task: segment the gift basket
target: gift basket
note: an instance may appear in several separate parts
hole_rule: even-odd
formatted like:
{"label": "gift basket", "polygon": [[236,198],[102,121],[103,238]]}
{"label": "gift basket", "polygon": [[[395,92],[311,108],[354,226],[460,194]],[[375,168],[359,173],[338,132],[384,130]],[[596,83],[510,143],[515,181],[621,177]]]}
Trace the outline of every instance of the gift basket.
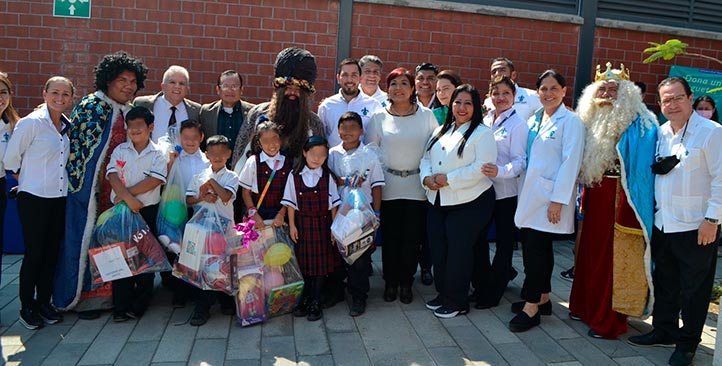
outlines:
{"label": "gift basket", "polygon": [[132,276],[143,273],[170,271],[171,267],[160,244],[154,236],[140,214],[132,212],[124,202],[120,202],[102,213],[98,218],[92,234],[90,247],[88,253],[91,264],[91,275],[93,288],[99,287],[102,283]]}
{"label": "gift basket", "polygon": [[173,267],[173,275],[203,290],[210,290],[221,291],[233,295],[235,290],[234,264],[232,260],[233,249],[228,244],[236,235],[228,220],[219,215],[212,204],[203,203],[185,226],[183,237],[180,247],[180,252],[178,260]]}
{"label": "gift basket", "polygon": [[338,250],[347,263],[351,264],[367,250],[368,250],[373,242],[374,232],[379,225],[379,221],[373,211],[364,194],[358,189],[354,188],[349,191],[339,208],[331,227],[332,235],[334,236]]}
{"label": "gift basket", "polygon": [[[180,254],[180,245],[184,230],[185,223],[188,219],[186,200],[185,194],[187,182],[184,181],[181,164],[176,161],[171,168],[161,198],[157,219],[158,239],[167,251],[177,254]],[[159,147],[168,153],[174,151],[179,153],[183,150],[179,143],[179,135],[177,126],[169,126],[168,133],[159,139]]]}

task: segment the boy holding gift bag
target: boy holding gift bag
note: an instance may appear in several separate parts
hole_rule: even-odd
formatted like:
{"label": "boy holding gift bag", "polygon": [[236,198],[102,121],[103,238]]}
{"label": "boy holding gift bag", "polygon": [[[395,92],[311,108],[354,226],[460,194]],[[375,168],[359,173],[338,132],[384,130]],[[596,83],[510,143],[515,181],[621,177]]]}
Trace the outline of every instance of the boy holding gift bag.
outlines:
{"label": "boy holding gift bag", "polygon": [[[360,142],[360,138],[364,133],[362,119],[356,112],[346,112],[339,118],[338,125],[339,134],[342,141],[339,145],[332,147],[329,152],[328,164],[330,169],[336,175],[341,199],[346,200],[351,189],[360,188],[366,199],[371,205],[376,216],[380,216],[380,211],[382,188],[385,184],[384,176],[378,157],[370,151]],[[369,288],[368,270],[370,266],[372,250],[367,250],[351,264],[347,265],[348,289],[352,297],[352,304],[350,308],[349,315],[354,317],[363,314],[365,311]]]}
{"label": "boy holding gift bag", "polygon": [[[216,135],[208,138],[206,142],[206,156],[210,162],[210,167],[194,177],[186,192],[186,204],[194,205],[204,202],[213,205],[221,219],[233,222],[234,215],[233,202],[236,197],[236,190],[239,185],[238,177],[236,173],[226,168],[226,162],[231,156],[232,152],[228,138],[221,135]],[[221,305],[221,312],[225,315],[235,315],[235,307],[232,296],[219,292],[210,290],[204,290],[199,294],[190,322],[194,326],[200,326],[206,323],[210,317],[210,307],[214,304],[217,296]]]}
{"label": "boy holding gift bag", "polygon": [[[114,204],[125,202],[132,212],[140,213],[155,236],[156,230],[156,220],[160,198],[160,187],[166,180],[167,168],[165,156],[150,139],[154,121],[154,117],[151,111],[144,107],[134,107],[126,115],[128,141],[121,144],[114,150],[107,168],[106,176],[112,188],[111,199]],[[153,289],[154,273],[143,273],[135,276],[113,281],[113,301],[114,309],[113,322],[119,322],[139,318],[146,310],[149,305]]]}

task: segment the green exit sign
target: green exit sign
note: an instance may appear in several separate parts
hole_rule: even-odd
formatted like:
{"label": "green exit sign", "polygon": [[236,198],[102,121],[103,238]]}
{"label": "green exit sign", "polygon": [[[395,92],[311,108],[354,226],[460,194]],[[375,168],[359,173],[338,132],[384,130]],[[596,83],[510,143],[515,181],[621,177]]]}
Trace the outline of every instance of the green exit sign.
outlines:
{"label": "green exit sign", "polygon": [[53,16],[63,17],[90,18],[91,10],[91,0],[54,0],[54,9]]}

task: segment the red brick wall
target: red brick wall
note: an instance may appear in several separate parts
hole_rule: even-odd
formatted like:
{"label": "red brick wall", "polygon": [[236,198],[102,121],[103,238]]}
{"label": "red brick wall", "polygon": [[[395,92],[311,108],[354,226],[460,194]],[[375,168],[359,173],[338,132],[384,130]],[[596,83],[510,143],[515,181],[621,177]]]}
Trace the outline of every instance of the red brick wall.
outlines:
{"label": "red brick wall", "polygon": [[[70,77],[79,89],[78,97],[92,91],[92,69],[104,54],[122,49],[142,59],[150,69],[146,87],[140,95],[158,92],[163,71],[173,63],[187,67],[191,74],[191,98],[205,104],[216,99],[213,88],[219,73],[226,69],[237,69],[245,76],[245,96],[251,102],[267,101],[271,94],[272,64],[278,51],[289,46],[299,46],[309,49],[317,58],[319,66],[316,102],[333,93],[339,1],[313,0],[257,0],[253,6],[234,1],[179,0],[174,11],[160,8],[160,0],[112,0],[93,2],[91,20],[52,17],[52,2],[45,0],[4,0],[0,6],[0,70],[7,71],[18,88],[12,100],[22,116],[41,101],[41,86],[51,75],[60,74]],[[386,72],[397,66],[412,68],[420,62],[431,61],[443,69],[450,68],[460,72],[465,80],[485,91],[490,59],[502,55],[514,60],[521,85],[531,87],[540,72],[550,67],[558,69],[573,87],[579,25],[523,19],[354,2],[351,41],[351,56],[359,57],[367,53],[376,54],[384,60]],[[593,64],[623,61],[632,71],[632,77],[648,84],[651,103],[655,84],[668,74],[670,63],[641,64],[648,41],[661,42],[673,36],[650,33],[598,28]],[[682,38],[696,51],[722,58],[722,41]],[[717,67],[708,62],[683,56],[674,61],[680,65],[698,67]]]}

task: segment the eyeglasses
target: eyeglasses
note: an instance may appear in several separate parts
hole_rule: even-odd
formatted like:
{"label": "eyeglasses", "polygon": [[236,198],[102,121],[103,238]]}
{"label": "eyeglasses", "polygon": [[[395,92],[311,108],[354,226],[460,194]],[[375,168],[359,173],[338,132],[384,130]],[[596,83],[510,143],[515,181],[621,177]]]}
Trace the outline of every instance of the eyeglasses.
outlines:
{"label": "eyeglasses", "polygon": [[687,99],[687,95],[685,94],[682,94],[667,98],[661,100],[661,104],[665,106],[667,106],[673,103],[680,103],[686,99]]}
{"label": "eyeglasses", "polygon": [[230,90],[234,91],[238,91],[241,87],[240,85],[230,85],[222,84],[224,85],[220,85],[220,88],[225,91]]}

